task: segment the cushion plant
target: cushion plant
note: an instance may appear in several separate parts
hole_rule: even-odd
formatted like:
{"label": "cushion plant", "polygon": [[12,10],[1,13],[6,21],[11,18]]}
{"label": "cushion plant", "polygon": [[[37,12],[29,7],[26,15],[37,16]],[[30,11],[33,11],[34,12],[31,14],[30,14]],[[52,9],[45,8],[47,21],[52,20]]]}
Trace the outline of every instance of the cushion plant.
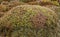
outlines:
{"label": "cushion plant", "polygon": [[2,17],[0,19],[0,36],[3,36],[1,35],[8,37],[57,37],[57,29],[56,31],[57,27],[57,24],[58,18],[56,13],[48,8],[39,6],[40,5],[19,5],[21,6],[17,6],[13,8],[9,11]]}

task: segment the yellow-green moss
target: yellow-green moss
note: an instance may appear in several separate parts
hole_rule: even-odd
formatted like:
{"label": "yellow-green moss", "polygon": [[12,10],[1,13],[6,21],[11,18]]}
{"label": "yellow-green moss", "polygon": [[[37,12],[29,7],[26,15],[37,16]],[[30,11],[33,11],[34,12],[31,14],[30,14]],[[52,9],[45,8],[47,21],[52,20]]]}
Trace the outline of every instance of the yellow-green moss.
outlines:
{"label": "yellow-green moss", "polygon": [[[56,18],[58,18],[56,13],[48,8],[34,5],[22,5],[15,7],[9,11],[3,16],[5,17],[1,17],[0,20],[0,24],[1,30],[4,26],[5,27],[9,28],[10,31],[12,31],[11,35],[12,33],[11,37],[56,37],[57,35],[56,36],[57,32],[56,34],[57,29],[56,31],[57,25],[57,23],[58,19]],[[9,33],[9,31],[8,31],[7,30],[6,35],[7,35],[7,32],[8,32]],[[11,29],[12,30],[10,30],[10,29]],[[4,31],[4,30],[3,29],[3,31]],[[2,33],[1,32],[1,34],[2,34]]]}

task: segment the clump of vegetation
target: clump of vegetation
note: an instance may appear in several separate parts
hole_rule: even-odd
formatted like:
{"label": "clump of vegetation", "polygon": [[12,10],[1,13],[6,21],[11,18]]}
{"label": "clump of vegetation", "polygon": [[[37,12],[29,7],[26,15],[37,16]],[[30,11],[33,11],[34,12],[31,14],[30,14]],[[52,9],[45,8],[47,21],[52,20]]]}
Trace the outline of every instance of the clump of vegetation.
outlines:
{"label": "clump of vegetation", "polygon": [[[56,30],[57,32],[56,27],[57,29],[57,24],[58,18],[56,13],[48,8],[34,5],[22,5],[15,7],[9,11],[3,16],[5,17],[1,17],[0,20],[0,25],[1,29],[0,27],[1,30],[0,29],[1,34],[1,35],[6,36],[7,36],[10,37],[8,36],[15,37],[56,37],[57,35],[55,34],[57,34]],[[4,31],[1,32],[2,29]],[[5,30],[4,28],[5,26]],[[4,32],[5,31],[7,32]],[[3,33],[3,34],[2,35],[2,33]],[[10,33],[11,33],[11,34],[10,35]]]}
{"label": "clump of vegetation", "polygon": [[[56,36],[60,37],[59,33],[60,35],[59,31],[60,33],[60,31],[59,27],[60,29],[60,7],[58,7],[60,2],[59,0],[0,0],[0,37],[58,37]],[[28,6],[28,4],[29,4],[29,5]],[[38,7],[38,5],[39,5],[39,6]],[[41,8],[41,6],[42,6],[42,7]]]}

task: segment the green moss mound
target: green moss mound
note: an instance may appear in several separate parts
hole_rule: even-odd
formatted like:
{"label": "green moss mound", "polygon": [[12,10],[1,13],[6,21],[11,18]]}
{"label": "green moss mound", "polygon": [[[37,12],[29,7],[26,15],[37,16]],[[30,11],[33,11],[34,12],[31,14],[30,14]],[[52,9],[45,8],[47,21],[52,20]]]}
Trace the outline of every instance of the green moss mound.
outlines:
{"label": "green moss mound", "polygon": [[0,35],[11,37],[56,37],[57,35],[56,36],[57,32],[57,29],[56,31],[58,18],[56,13],[48,8],[34,5],[21,5],[16,7],[15,7],[9,11],[2,17],[0,19],[0,32],[1,34]]}
{"label": "green moss mound", "polygon": [[58,37],[60,37],[60,7],[59,6],[55,6],[51,5],[52,6],[46,6],[49,8],[54,11],[55,11],[55,12],[58,16],[59,20],[58,25],[57,23],[58,27],[57,29],[58,31]]}
{"label": "green moss mound", "polygon": [[57,15],[58,13],[59,20],[58,24],[59,22],[58,26],[58,30],[57,28],[58,32],[58,37],[60,37],[59,33],[60,35],[60,7],[59,6],[53,7],[55,6],[51,7],[50,8],[56,12]]}

